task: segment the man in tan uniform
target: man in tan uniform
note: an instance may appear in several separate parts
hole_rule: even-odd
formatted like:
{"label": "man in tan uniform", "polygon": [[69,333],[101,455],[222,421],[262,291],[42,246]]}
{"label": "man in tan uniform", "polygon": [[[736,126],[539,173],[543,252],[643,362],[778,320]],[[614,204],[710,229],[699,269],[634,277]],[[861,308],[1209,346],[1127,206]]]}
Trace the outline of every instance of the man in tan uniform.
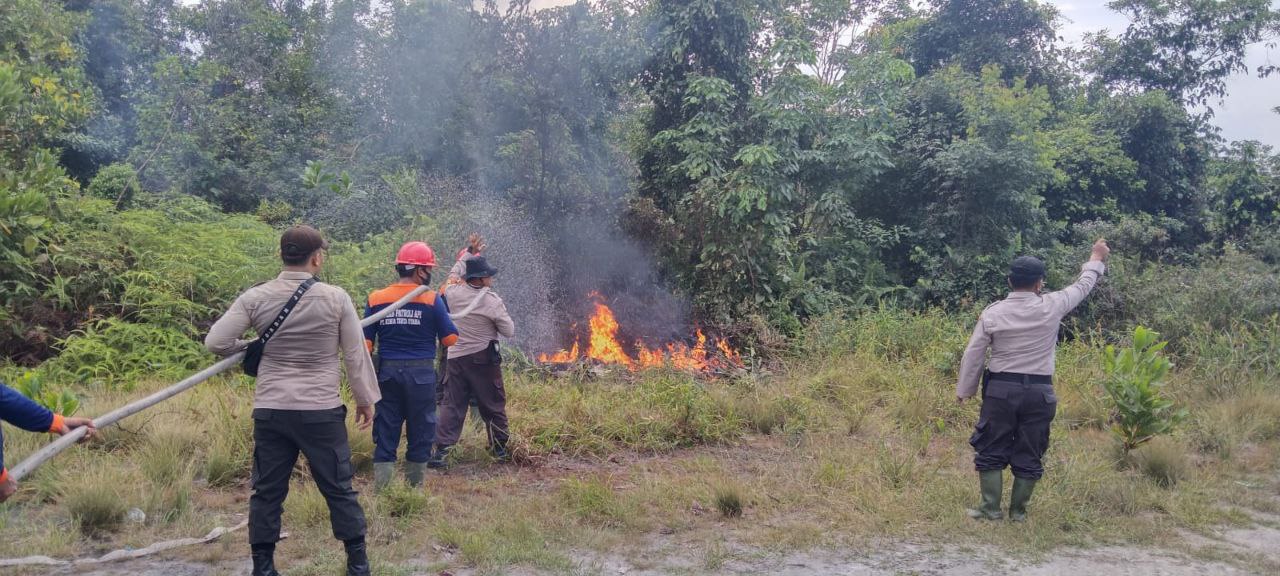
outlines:
{"label": "man in tan uniform", "polygon": [[[329,506],[334,537],[344,542],[348,558],[348,576],[367,576],[370,572],[365,542],[366,520],[352,485],[353,470],[345,420],[347,411],[340,395],[341,368],[345,365],[348,381],[356,403],[356,421],[361,429],[369,429],[380,393],[355,306],[349,295],[340,288],[317,282],[304,293],[264,348],[258,373],[252,417],[254,422],[254,446],[249,528],[254,576],[278,576],[272,556],[280,534],[282,506],[288,493],[290,476],[300,452],[306,456],[312,475]],[[281,237],[282,272],[275,279],[246,290],[211,328],[204,344],[212,353],[225,356],[245,348],[251,341],[241,338],[250,327],[262,335],[302,284],[312,279],[322,266],[327,245],[318,231],[305,225],[288,229]]]}
{"label": "man in tan uniform", "polygon": [[496,269],[491,267],[483,256],[475,256],[465,262],[464,284],[447,287],[443,293],[451,310],[471,312],[455,320],[458,331],[458,340],[450,349],[436,441],[436,449],[428,463],[431,468],[445,468],[450,450],[460,437],[470,399],[474,398],[489,433],[491,453],[499,460],[508,460],[510,456],[507,446],[509,436],[500,355],[497,348],[499,336],[509,338],[514,335],[514,323],[501,299],[491,289]]}
{"label": "man in tan uniform", "polygon": [[1049,444],[1050,425],[1056,414],[1057,399],[1052,386],[1057,338],[1062,318],[1085,299],[1105,272],[1105,263],[1110,251],[1104,240],[1097,240],[1077,282],[1063,290],[1042,295],[1046,265],[1037,258],[1025,256],[1013,260],[1008,279],[1011,291],[1005,299],[989,306],[980,315],[962,359],[956,392],[958,403],[975,395],[981,385],[983,396],[980,416],[970,442],[976,452],[975,467],[979,474],[981,505],[967,512],[975,519],[999,520],[1003,517],[1001,506],[1003,469],[1009,466],[1015,478],[1009,508],[1009,517],[1015,521],[1025,521],[1026,509],[1036,483],[1043,475],[1042,458]]}

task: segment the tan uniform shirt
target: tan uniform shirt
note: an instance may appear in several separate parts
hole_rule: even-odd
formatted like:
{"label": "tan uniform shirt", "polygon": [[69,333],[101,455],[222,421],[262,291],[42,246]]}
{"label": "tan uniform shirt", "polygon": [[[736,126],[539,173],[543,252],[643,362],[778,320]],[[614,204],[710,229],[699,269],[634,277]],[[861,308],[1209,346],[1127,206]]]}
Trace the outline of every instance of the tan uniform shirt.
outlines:
{"label": "tan uniform shirt", "polygon": [[466,310],[476,298],[483,298],[471,312],[463,317],[453,319],[459,333],[458,341],[449,349],[449,358],[458,358],[482,351],[488,347],[490,341],[497,340],[499,336],[509,338],[514,335],[514,323],[500,297],[490,290],[482,295],[481,290],[464,283],[446,287],[444,293],[450,310],[456,313]]}
{"label": "tan uniform shirt", "polygon": [[[466,268],[466,262],[476,256],[467,251],[463,256],[455,261],[451,268],[446,282],[446,286],[465,284],[464,276]],[[451,309],[458,309],[451,306]]]}
{"label": "tan uniform shirt", "polygon": [[[358,406],[372,406],[381,398],[376,378],[353,301],[344,290],[318,281],[303,295],[294,309],[265,347],[257,378],[254,407],[287,410],[324,410],[343,405],[339,392],[341,376],[339,351],[345,364],[349,384]],[[236,299],[228,311],[211,328],[205,340],[206,347],[215,354],[227,356],[245,348],[252,340],[241,339],[250,326],[261,334],[275,318],[301,282],[311,277],[309,273],[284,271],[275,279],[249,289]]]}
{"label": "tan uniform shirt", "polygon": [[973,396],[979,388],[983,370],[983,361],[989,348],[990,354],[987,364],[988,371],[1040,375],[1053,375],[1057,338],[1062,318],[1077,306],[1086,298],[1105,271],[1105,264],[1091,261],[1084,265],[1077,281],[1063,290],[1043,295],[1027,292],[1011,292],[1006,299],[995,303],[984,310],[980,316],[962,359],[956,391],[957,397],[966,398]]}

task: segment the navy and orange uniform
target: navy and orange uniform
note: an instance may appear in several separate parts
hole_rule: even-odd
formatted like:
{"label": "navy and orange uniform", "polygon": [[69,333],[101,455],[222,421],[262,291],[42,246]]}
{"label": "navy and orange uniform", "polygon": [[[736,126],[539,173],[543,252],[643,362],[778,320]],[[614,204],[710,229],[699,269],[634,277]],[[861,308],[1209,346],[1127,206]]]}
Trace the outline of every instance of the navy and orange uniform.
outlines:
{"label": "navy and orange uniform", "polygon": [[[0,382],[0,419],[24,430],[35,432],[58,432],[64,425],[63,417],[50,411]],[[4,467],[3,448],[3,435],[0,433],[0,484],[8,479],[8,470]]]}
{"label": "navy and orange uniform", "polygon": [[[376,341],[379,357],[383,360],[431,360],[435,358],[437,338],[444,347],[452,346],[458,339],[458,331],[449,316],[448,308],[443,299],[435,291],[427,291],[379,322],[364,328],[366,344],[372,352]],[[398,283],[373,292],[369,298],[365,313],[366,318],[380,311],[418,287],[418,285]]]}
{"label": "navy and orange uniform", "polygon": [[[424,464],[429,458],[436,431],[436,375],[434,362],[438,342],[447,348],[457,341],[458,331],[450,318],[447,304],[433,291],[427,291],[381,320],[363,329],[371,353],[376,347],[378,355],[377,372],[382,399],[376,404],[373,434],[375,445],[374,462],[395,462],[402,426],[406,429],[408,446],[406,460]],[[397,283],[371,293],[365,313],[366,318],[377,313],[418,287],[416,284]]]}

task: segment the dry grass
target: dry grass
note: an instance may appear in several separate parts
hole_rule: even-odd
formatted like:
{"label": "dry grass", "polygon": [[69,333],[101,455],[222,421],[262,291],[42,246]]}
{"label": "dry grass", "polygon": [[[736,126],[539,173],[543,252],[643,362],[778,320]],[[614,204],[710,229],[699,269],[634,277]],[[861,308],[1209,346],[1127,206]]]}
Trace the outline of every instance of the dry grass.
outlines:
{"label": "dry grass", "polygon": [[[769,551],[827,545],[860,546],[874,538],[930,539],[960,545],[978,542],[964,509],[977,495],[967,439],[977,414],[976,402],[958,406],[952,398],[955,363],[951,347],[963,342],[963,329],[934,314],[916,319],[895,313],[824,327],[832,331],[780,371],[709,382],[668,371],[604,377],[510,374],[507,387],[517,465],[496,465],[484,454],[484,431],[468,425],[454,471],[430,475],[425,489],[414,490],[399,484],[375,497],[368,491],[369,432],[350,430],[373,551],[384,574],[409,566],[467,564],[492,573],[517,564],[555,573],[572,572],[582,551],[610,551],[643,566],[654,551],[640,543],[660,538],[689,543],[698,551],[694,569],[721,566],[746,545]],[[1273,469],[1280,457],[1280,388],[1269,376],[1244,372],[1230,393],[1198,391],[1194,370],[1179,371],[1169,386],[1194,415],[1185,428],[1138,451],[1133,468],[1119,465],[1097,382],[1098,347],[1076,342],[1060,350],[1060,418],[1055,422],[1046,475],[1032,503],[1032,522],[1019,526],[991,524],[982,541],[1032,554],[1064,545],[1164,542],[1181,530],[1246,521],[1228,506],[1264,506],[1269,485],[1222,481]],[[73,450],[24,483],[22,494],[0,510],[0,555],[85,556],[102,549],[201,534],[247,511],[251,391],[234,381],[215,381],[125,425],[102,443]],[[301,471],[286,502],[285,529],[294,536],[281,544],[281,562],[297,574],[330,574],[341,562],[340,547],[329,534],[327,505]],[[239,534],[201,552],[211,563],[244,556],[244,535]],[[6,430],[7,456],[15,462],[47,438]],[[84,414],[97,414],[126,401],[124,395],[88,393]],[[118,524],[119,506],[143,508],[149,516],[146,526]],[[454,552],[447,562],[433,546]]]}

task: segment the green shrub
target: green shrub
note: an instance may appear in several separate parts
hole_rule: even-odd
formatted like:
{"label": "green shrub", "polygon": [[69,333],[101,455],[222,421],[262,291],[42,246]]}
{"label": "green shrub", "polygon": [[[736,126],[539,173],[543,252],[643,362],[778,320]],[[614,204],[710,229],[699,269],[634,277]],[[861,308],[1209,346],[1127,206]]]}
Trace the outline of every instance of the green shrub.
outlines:
{"label": "green shrub", "polygon": [[123,209],[129,206],[140,188],[136,172],[133,166],[127,163],[114,163],[101,168],[90,183],[86,190],[89,195],[112,202],[117,209]]}
{"label": "green shrub", "polygon": [[1112,425],[1112,431],[1121,442],[1125,451],[1129,451],[1159,435],[1168,433],[1187,416],[1186,410],[1175,410],[1173,402],[1162,395],[1163,381],[1172,367],[1171,362],[1160,353],[1169,343],[1158,341],[1159,334],[1140,326],[1134,330],[1131,347],[1118,352],[1114,346],[1108,345],[1104,353],[1105,379],[1103,383],[1115,420]]}
{"label": "green shrub", "polygon": [[80,401],[77,395],[66,389],[59,390],[49,389],[44,386],[43,379],[37,372],[27,371],[19,375],[11,384],[18,392],[55,413],[70,417],[75,415],[79,411]]}
{"label": "green shrub", "polygon": [[286,226],[291,220],[293,213],[293,208],[288,202],[281,200],[273,200],[261,199],[255,213],[258,219],[274,228],[278,228]]}
{"label": "green shrub", "polygon": [[161,377],[180,378],[209,363],[211,358],[202,345],[183,332],[174,329],[141,324],[135,324],[112,318],[95,323],[78,333],[63,341],[60,355],[41,366],[41,370],[51,375],[69,377],[81,382],[105,384],[129,390],[141,379]]}

